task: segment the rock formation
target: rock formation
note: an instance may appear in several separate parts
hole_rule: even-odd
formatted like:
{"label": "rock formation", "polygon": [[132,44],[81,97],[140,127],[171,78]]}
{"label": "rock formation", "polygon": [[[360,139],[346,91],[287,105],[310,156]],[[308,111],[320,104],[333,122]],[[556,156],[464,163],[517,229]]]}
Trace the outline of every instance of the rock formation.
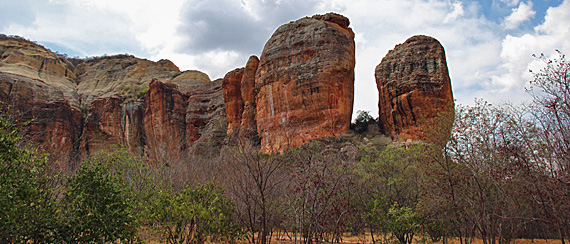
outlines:
{"label": "rock formation", "polygon": [[76,143],[81,134],[82,117],[79,108],[79,100],[75,90],[73,67],[69,62],[44,48],[29,41],[17,38],[8,38],[1,35],[0,42],[0,111],[10,115],[21,123],[34,119],[30,125],[24,128],[26,139],[45,151],[59,153],[52,157],[53,161],[68,162],[74,160],[77,150]]}
{"label": "rock formation", "polygon": [[338,135],[345,132],[349,129],[353,105],[355,53],[354,33],[348,26],[349,22],[347,18],[337,14],[330,13],[301,19],[279,27],[266,44],[261,56],[255,79],[255,85],[258,90],[256,97],[256,115],[257,131],[262,140],[262,152],[274,152],[297,146],[313,139]]}
{"label": "rock formation", "polygon": [[211,82],[207,75],[198,71],[188,71],[182,72],[171,62],[165,59],[155,62],[126,55],[92,58],[85,60],[75,60],[75,66],[65,58],[55,54],[41,46],[21,38],[0,36],[0,106],[3,113],[10,113],[21,122],[34,119],[32,123],[26,127],[26,136],[51,155],[50,162],[60,161],[65,168],[73,168],[76,162],[102,149],[114,150],[122,146],[134,154],[158,160],[179,160],[195,143],[202,143],[215,137],[224,120],[224,114],[221,81]]}
{"label": "rock formation", "polygon": [[338,135],[348,130],[352,113],[354,84],[355,49],[354,34],[348,26],[350,22],[346,17],[332,13],[305,18],[280,26],[266,44],[260,59],[252,55],[248,61],[245,68],[237,69],[227,74],[224,80],[224,90],[228,123],[228,135],[240,128],[240,138],[253,138],[260,136],[262,151],[269,153],[279,151],[300,145],[314,139]]}
{"label": "rock formation", "polygon": [[246,64],[242,78],[240,87],[241,91],[241,95],[243,102],[243,110],[241,118],[240,127],[240,137],[243,138],[254,139],[257,135],[257,127],[255,115],[256,115],[256,97],[257,91],[255,87],[255,76],[258,68],[259,62],[259,58],[256,56],[251,56]]}
{"label": "rock formation", "polygon": [[434,38],[425,36],[414,36],[397,46],[387,54],[376,68],[375,74],[379,95],[379,109],[380,127],[386,133],[396,138],[417,140],[421,138],[423,129],[427,126],[428,121],[439,113],[448,109],[453,109],[453,98],[444,49],[440,43]]}
{"label": "rock formation", "polygon": [[[354,35],[346,17],[332,13],[303,18],[280,26],[266,44],[260,57],[251,56],[244,67],[232,71],[223,78],[212,82],[206,74],[198,71],[182,71],[168,59],[155,62],[128,55],[121,55],[82,59],[67,59],[27,40],[0,35],[0,97],[2,111],[22,112],[21,120],[35,119],[27,132],[46,152],[57,152],[57,160],[64,162],[75,162],[102,149],[112,149],[122,146],[134,154],[162,161],[178,161],[190,150],[212,146],[227,134],[261,144],[261,151],[271,153],[298,146],[310,140],[338,135],[348,131],[353,110],[355,53]],[[424,121],[452,105],[453,100],[443,47],[432,37],[416,36],[395,47],[376,68],[377,85],[380,92],[380,126],[387,134],[404,139],[420,139]]]}
{"label": "rock formation", "polygon": [[228,125],[227,132],[228,136],[238,131],[240,127],[242,114],[243,110],[243,99],[241,93],[241,81],[243,76],[243,72],[244,68],[239,68],[234,70],[227,73],[223,79],[223,92]]}
{"label": "rock formation", "polygon": [[223,80],[224,99],[228,123],[227,135],[236,135],[240,138],[253,138],[257,133],[257,127],[255,119],[256,108],[255,104],[256,104],[255,98],[257,93],[255,89],[255,76],[259,62],[259,58],[256,56],[251,56],[246,64],[245,68],[237,68],[227,73]]}

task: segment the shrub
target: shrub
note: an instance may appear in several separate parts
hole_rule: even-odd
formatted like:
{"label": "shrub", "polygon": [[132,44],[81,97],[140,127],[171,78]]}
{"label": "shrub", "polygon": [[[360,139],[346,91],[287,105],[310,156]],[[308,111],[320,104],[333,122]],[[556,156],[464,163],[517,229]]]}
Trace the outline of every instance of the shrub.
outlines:
{"label": "shrub", "polygon": [[46,164],[45,156],[41,156],[35,151],[24,149],[18,147],[21,137],[18,133],[19,127],[12,124],[7,116],[0,114],[0,239],[0,243],[53,243],[54,231],[57,222],[55,218],[56,206],[56,199],[51,182],[56,178],[49,174],[49,169]]}
{"label": "shrub", "polygon": [[202,184],[193,189],[187,186],[185,189],[177,193],[173,193],[165,190],[160,192],[153,206],[154,212],[153,219],[164,228],[166,238],[168,243],[204,243],[209,236],[211,242],[232,242],[241,236],[241,232],[237,225],[234,224],[231,218],[235,211],[234,205],[228,200],[223,197],[224,190],[212,183]]}
{"label": "shrub", "polygon": [[64,242],[72,243],[113,242],[117,240],[131,242],[136,240],[137,229],[147,216],[145,203],[153,194],[155,188],[149,175],[150,170],[141,161],[131,157],[123,149],[112,153],[102,152],[85,161],[77,172],[70,177],[67,187],[64,191],[64,195],[62,207],[64,211],[63,218],[63,225],[60,233]]}

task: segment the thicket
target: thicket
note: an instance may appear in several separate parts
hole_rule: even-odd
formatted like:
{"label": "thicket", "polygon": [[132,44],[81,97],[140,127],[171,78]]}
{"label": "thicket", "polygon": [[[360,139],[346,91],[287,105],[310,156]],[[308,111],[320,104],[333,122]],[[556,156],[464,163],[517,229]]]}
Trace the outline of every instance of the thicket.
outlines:
{"label": "thicket", "polygon": [[537,73],[528,90],[534,99],[527,105],[493,105],[478,99],[473,106],[460,105],[426,122],[432,126],[424,131],[425,137],[421,142],[389,142],[373,130],[374,120],[367,112],[361,112],[352,128],[355,132],[335,138],[317,140],[277,155],[260,155],[258,145],[239,140],[213,149],[216,153],[190,155],[180,162],[165,162],[159,166],[129,155],[122,150],[100,153],[83,162],[77,171],[67,175],[53,173],[38,153],[18,146],[18,130],[5,115],[0,116],[0,185],[0,243],[99,243],[120,241],[126,243],[156,239],[160,242],[177,243],[231,242],[264,243],[275,242],[277,237],[300,243],[342,243],[347,233],[357,236],[367,234],[376,243],[448,242],[455,237],[461,243],[472,243],[477,237],[485,244],[509,243],[518,238],[553,238],[566,242],[570,233],[570,85],[568,78],[569,62],[560,53],[557,59],[550,60],[540,57],[545,63],[545,68]]}

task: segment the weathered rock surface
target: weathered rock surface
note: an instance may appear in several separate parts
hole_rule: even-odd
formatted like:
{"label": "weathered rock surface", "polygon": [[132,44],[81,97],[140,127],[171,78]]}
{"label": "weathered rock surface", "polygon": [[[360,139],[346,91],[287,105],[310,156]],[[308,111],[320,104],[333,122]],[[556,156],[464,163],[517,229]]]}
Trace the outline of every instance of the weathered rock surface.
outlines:
{"label": "weathered rock surface", "polygon": [[241,95],[243,102],[243,110],[241,118],[240,127],[240,138],[244,138],[253,139],[257,134],[257,127],[255,115],[256,113],[256,95],[258,92],[255,87],[255,76],[258,68],[259,62],[259,58],[256,56],[251,56],[245,66],[241,82]]}
{"label": "weathered rock surface", "polygon": [[231,135],[238,131],[240,127],[243,109],[244,104],[241,92],[241,83],[243,75],[244,68],[237,68],[227,73],[223,79],[223,94],[224,98],[228,124],[227,133],[229,135]]}
{"label": "weathered rock surface", "polygon": [[85,158],[91,154],[103,150],[114,150],[121,146],[125,148],[135,155],[144,155],[142,150],[145,143],[145,139],[142,120],[143,109],[142,102],[138,101],[126,103],[124,97],[116,95],[116,96],[96,98],[90,105],[85,114],[85,119],[79,151],[81,154],[81,158]]}
{"label": "weathered rock surface", "polygon": [[198,71],[188,71],[182,72],[171,62],[165,59],[155,62],[127,55],[93,58],[86,60],[74,60],[77,66],[41,46],[20,38],[0,36],[0,103],[3,112],[10,113],[21,121],[36,119],[27,127],[26,136],[51,155],[50,162],[61,161],[64,168],[73,168],[76,162],[102,149],[114,150],[122,146],[134,154],[171,163],[181,158],[195,143],[218,139],[220,129],[225,130],[225,117],[221,81],[211,82],[207,75]]}
{"label": "weathered rock surface", "polygon": [[[42,150],[49,152],[59,152],[49,158],[53,161],[68,162],[76,160],[77,150],[77,141],[81,134],[82,118],[81,113],[78,107],[79,101],[75,89],[73,66],[64,59],[40,46],[29,41],[23,39],[0,36],[0,112],[10,114],[20,123],[34,119],[28,127],[24,128],[26,140],[31,142]],[[61,165],[62,168],[67,168],[71,165]]]}
{"label": "weathered rock surface", "polygon": [[43,96],[53,97],[55,95],[59,99],[61,95],[74,105],[79,104],[74,92],[76,88],[74,81],[75,77],[73,65],[63,58],[48,50],[43,47],[23,39],[9,38],[4,36],[0,38],[0,72],[17,75],[39,81],[57,89],[57,94],[47,93]]}
{"label": "weathered rock surface", "polygon": [[148,89],[150,82],[154,79],[165,81],[169,81],[175,76],[180,74],[180,70],[170,60],[162,60],[155,62],[145,59],[141,59],[128,55],[116,55],[118,56],[101,57],[88,60],[79,65],[76,70],[78,83],[77,87],[83,106],[88,106],[96,97],[109,97],[119,95],[127,98],[136,99],[141,98]]}
{"label": "weathered rock surface", "polygon": [[[23,76],[0,72],[0,112],[8,114],[16,118],[18,123],[22,123],[34,119],[24,130],[26,140],[31,142],[42,150],[49,152],[58,152],[58,154],[51,157],[51,161],[69,162],[75,160],[77,146],[73,143],[78,140],[81,132],[81,112],[72,106],[64,99],[63,92],[58,89],[39,81]],[[64,169],[70,165],[62,165]]]}
{"label": "weathered rock surface", "polygon": [[156,156],[158,160],[165,160],[169,162],[180,158],[180,153],[186,150],[187,146],[187,138],[186,134],[187,130],[186,118],[186,108],[188,104],[188,95],[179,91],[176,85],[163,83],[157,80],[153,80],[149,86],[149,91],[145,94],[144,115],[144,127],[147,139],[149,154]]}
{"label": "weathered rock surface", "polygon": [[262,140],[262,152],[274,152],[297,146],[313,139],[338,135],[348,130],[351,118],[353,105],[355,54],[354,34],[350,28],[348,19],[338,14],[329,13],[301,19],[279,27],[266,44],[261,56],[255,78],[255,88],[259,91],[256,95],[256,115],[257,131]]}
{"label": "weathered rock surface", "polygon": [[210,82],[211,81],[208,75],[200,71],[194,70],[189,70],[181,73],[173,78],[172,77],[171,83],[175,83],[176,84],[182,81],[186,81],[193,80],[199,81]]}
{"label": "weathered rock surface", "polygon": [[227,135],[237,135],[241,138],[250,138],[257,134],[257,126],[255,121],[256,105],[255,98],[257,94],[255,87],[255,76],[259,62],[259,58],[256,56],[251,56],[247,62],[245,67],[235,69],[227,73],[223,80],[223,90],[228,124]]}
{"label": "weathered rock surface", "polygon": [[379,95],[379,109],[380,127],[386,133],[396,138],[417,140],[421,138],[423,129],[427,126],[427,121],[446,109],[453,109],[453,98],[444,49],[436,39],[426,36],[414,36],[397,46],[387,54],[376,68],[375,74]]}

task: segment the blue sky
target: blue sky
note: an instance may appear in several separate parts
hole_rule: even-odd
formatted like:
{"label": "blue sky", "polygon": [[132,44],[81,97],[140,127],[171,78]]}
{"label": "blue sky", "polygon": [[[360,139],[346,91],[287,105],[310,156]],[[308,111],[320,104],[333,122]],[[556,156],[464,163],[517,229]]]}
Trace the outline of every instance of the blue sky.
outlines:
{"label": "blue sky", "polygon": [[55,51],[81,57],[127,53],[153,60],[170,59],[183,70],[196,69],[205,72],[213,79],[223,77],[227,71],[244,65],[250,55],[260,55],[265,43],[278,26],[293,20],[319,13],[336,12],[347,16],[356,35],[357,55],[354,111],[365,110],[377,115],[378,96],[374,77],[374,69],[388,51],[411,36],[420,34],[434,36],[445,47],[455,99],[462,104],[472,104],[476,97],[495,103],[510,102],[517,103],[531,99],[524,91],[532,77],[528,69],[539,70],[542,63],[531,54],[554,55],[556,49],[570,55],[570,0],[386,0],[164,0],[160,1],[142,0],[0,0],[0,32],[9,35],[19,35],[38,42]]}

